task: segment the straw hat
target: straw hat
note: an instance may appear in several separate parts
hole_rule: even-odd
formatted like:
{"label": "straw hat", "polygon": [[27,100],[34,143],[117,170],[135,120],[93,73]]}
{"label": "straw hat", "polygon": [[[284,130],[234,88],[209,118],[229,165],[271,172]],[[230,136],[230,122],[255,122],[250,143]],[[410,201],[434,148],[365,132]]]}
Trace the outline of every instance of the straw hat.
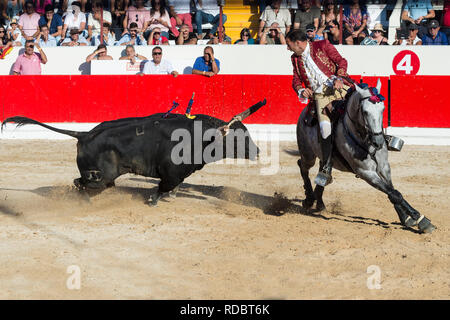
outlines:
{"label": "straw hat", "polygon": [[377,23],[372,30],[372,31],[376,31],[377,30],[383,32],[385,32],[384,28],[383,30],[383,25],[381,23]]}

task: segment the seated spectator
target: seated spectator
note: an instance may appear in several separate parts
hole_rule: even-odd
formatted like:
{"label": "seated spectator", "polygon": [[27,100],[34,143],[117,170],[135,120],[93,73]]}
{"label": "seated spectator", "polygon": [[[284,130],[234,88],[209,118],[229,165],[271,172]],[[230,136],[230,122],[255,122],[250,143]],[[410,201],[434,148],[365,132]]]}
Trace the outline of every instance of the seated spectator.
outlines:
{"label": "seated spectator", "polygon": [[139,32],[143,34],[147,29],[150,19],[150,11],[144,7],[144,0],[134,0],[134,6],[129,6],[126,12],[125,18],[123,22],[123,27],[124,29],[122,35],[127,33],[131,23],[135,22],[138,26]]}
{"label": "seated spectator", "polygon": [[117,41],[121,38],[123,31],[123,23],[125,19],[126,13],[126,11],[128,7],[128,0],[111,0],[111,6],[112,24],[111,29],[115,36]]}
{"label": "seated spectator", "polygon": [[401,17],[402,21],[408,24],[413,23],[419,25],[419,36],[421,39],[423,35],[427,33],[427,24],[429,19],[435,18],[435,12],[431,3],[431,0],[407,0],[402,13]]}
{"label": "seated spectator", "polygon": [[125,51],[126,55],[119,58],[119,60],[128,60],[132,63],[130,64],[134,64],[137,62],[135,61],[140,61],[149,60],[144,56],[140,55],[136,53],[134,46],[129,44],[128,46],[127,44]]}
{"label": "seated spectator", "polygon": [[180,32],[177,28],[183,25],[187,25],[189,29],[189,32],[193,32],[192,17],[190,11],[190,0],[168,0],[170,15],[171,17],[170,22],[171,26],[170,29],[171,33],[177,38]]}
{"label": "seated spectator", "polygon": [[[216,31],[213,35],[211,39],[206,43],[208,44],[219,44],[220,42],[219,39],[219,31]],[[231,44],[231,39],[225,32],[225,28],[226,27],[222,26],[223,34],[222,33],[223,40],[221,43],[224,44]],[[219,27],[220,29],[220,26]]]}
{"label": "seated spectator", "polygon": [[260,41],[260,45],[264,45],[268,44],[271,45],[286,44],[285,36],[279,27],[278,23],[274,22],[270,27],[265,27],[262,34]]}
{"label": "seated spectator", "polygon": [[204,50],[204,54],[202,57],[198,57],[195,62],[193,66],[192,74],[199,75],[208,76],[206,77],[211,77],[219,73],[220,69],[220,61],[214,57],[214,51],[211,46],[207,46]]}
{"label": "seated spectator", "polygon": [[308,24],[310,25],[306,26],[306,35],[308,39],[310,42],[320,40],[324,40],[324,39],[323,35],[318,35],[316,32],[316,28],[314,24]]}
{"label": "seated spectator", "polygon": [[447,37],[444,33],[440,31],[440,26],[438,21],[437,20],[433,20],[429,23],[428,28],[428,34],[424,35],[422,39],[423,45],[448,45],[449,43]]}
{"label": "seated spectator", "polygon": [[176,77],[178,76],[178,72],[175,70],[170,62],[162,59],[162,48],[158,46],[155,46],[152,51],[152,55],[153,59],[152,60],[145,63],[143,70],[143,74],[157,74],[161,75],[170,74]]}
{"label": "seated spectator", "polygon": [[235,44],[246,45],[251,45],[255,44],[255,41],[251,36],[250,30],[247,28],[245,28],[241,30],[240,35],[240,39],[238,39],[235,43]]}
{"label": "seated spectator", "polygon": [[81,10],[81,3],[75,0],[67,10],[67,13],[64,19],[62,34],[61,38],[65,37],[70,38],[70,30],[75,29],[79,32],[86,38],[88,34],[86,30],[86,16]]}
{"label": "seated spectator", "polygon": [[[25,50],[23,54],[19,55],[14,65],[12,70],[14,75],[41,75],[41,68],[40,64],[46,64],[48,60],[44,52],[40,47],[38,43],[34,43],[34,40],[26,40],[25,45]],[[34,53],[34,47],[38,48],[39,53]]]}
{"label": "seated spectator", "polygon": [[94,52],[87,56],[86,61],[87,62],[89,62],[93,60],[113,60],[113,58],[111,56],[107,55],[107,49],[106,45],[102,44],[100,44]]}
{"label": "seated spectator", "polygon": [[52,4],[45,6],[45,15],[41,16],[40,20],[39,21],[39,25],[47,25],[49,29],[50,35],[58,41],[61,39],[63,23],[62,19],[59,15],[54,13],[54,9]]}
{"label": "seated spectator", "polygon": [[105,10],[103,8],[103,3],[100,1],[96,1],[93,6],[92,12],[89,14],[88,19],[88,36],[87,40],[90,41],[94,41],[93,39],[100,34],[101,24],[100,26],[101,14],[101,10],[103,9],[103,23],[108,23],[110,26],[112,22],[112,17],[110,12]]}
{"label": "seated spectator", "polygon": [[340,20],[340,16],[337,4],[336,5],[336,0],[324,0],[323,7],[323,9],[319,23],[320,26],[317,32],[318,34],[322,33],[331,21],[337,21],[339,25]]}
{"label": "seated spectator", "polygon": [[339,45],[340,43],[340,26],[338,21],[334,20],[328,22],[326,27],[323,33],[324,33],[324,38],[328,40],[331,44],[335,45]]}
{"label": "seated spectator", "polygon": [[18,16],[22,14],[24,9],[23,6],[24,5],[23,0],[9,0],[7,1],[5,1],[5,3],[7,2],[6,7],[6,15],[8,16],[8,20],[10,20],[16,17],[18,22]]}
{"label": "seated spectator", "polygon": [[89,44],[87,40],[82,36],[80,31],[75,28],[72,28],[70,31],[70,37],[64,39],[64,40],[61,45],[62,46],[88,46]]}
{"label": "seated spectator", "polygon": [[155,28],[159,28],[162,36],[168,39],[169,37],[169,28],[171,27],[169,14],[165,8],[165,0],[151,0],[150,18],[146,33],[144,33],[144,36],[147,40],[150,35],[151,31]]}
{"label": "seated spectator", "polygon": [[92,3],[91,0],[74,0],[76,1],[70,0],[59,0],[60,5],[62,1],[62,3],[61,10],[64,11],[68,10],[70,7],[71,4],[72,6],[75,2],[79,2],[79,6],[78,4],[76,5],[80,7],[81,12],[85,13],[89,11],[86,10],[88,6],[88,1],[90,7]]}
{"label": "seated spectator", "polygon": [[35,11],[33,2],[31,0],[27,0],[25,4],[25,13],[21,15],[18,22],[19,28],[22,33],[22,37],[26,40],[34,40],[38,36],[39,32],[39,25],[40,15],[37,13]]}
{"label": "seated spectator", "polygon": [[57,46],[57,42],[56,38],[51,35],[48,26],[44,24],[40,26],[40,32],[36,40],[40,47],[55,47]]}
{"label": "seated spectator", "polygon": [[358,0],[352,0],[352,5],[344,7],[343,16],[344,29],[343,32],[343,37],[345,41],[348,45],[359,44],[362,40],[368,36],[367,25],[367,21],[369,17],[366,8],[360,5]]}
{"label": "seated spectator", "polygon": [[306,33],[306,26],[313,24],[316,30],[318,30],[320,17],[321,16],[320,9],[312,6],[312,0],[301,0],[300,7],[297,11],[295,15],[294,22],[294,29],[299,29]]}
{"label": "seated spectator", "polygon": [[[197,30],[197,34],[200,39],[208,38],[215,33],[219,25],[220,19],[220,10],[217,0],[193,0],[196,9],[195,16],[195,21]],[[207,23],[214,25],[213,26],[210,31],[209,36],[207,36],[203,33],[202,24]],[[224,13],[222,16],[222,23],[225,24],[227,17]]]}
{"label": "seated spectator", "polygon": [[400,29],[397,30],[397,38],[394,42],[393,45],[400,45],[404,46],[409,45],[422,45],[422,41],[418,36],[419,27],[415,23],[411,23],[408,28],[409,29],[409,33],[408,37],[404,36],[399,36],[399,31],[401,34],[402,30]]}
{"label": "seated spectator", "polygon": [[281,4],[281,0],[274,0],[270,6],[267,6],[261,15],[260,19],[260,23],[258,33],[258,37],[261,39],[263,36],[264,30],[270,26],[274,23],[277,23],[278,26],[281,26],[280,30],[284,35],[288,33],[290,29],[291,25],[291,16],[289,10],[285,8],[280,8]]}
{"label": "seated spectator", "polygon": [[105,22],[103,25],[102,32],[103,30],[103,42],[101,42],[101,38],[100,34],[94,37],[92,41],[92,44],[96,46],[103,44],[107,46],[114,46],[115,44],[115,38],[110,31],[110,24]]}
{"label": "seated spectator", "polygon": [[18,25],[17,23],[19,19],[19,17],[15,17],[11,19],[10,24],[10,28],[8,31],[8,36],[12,42],[12,45],[15,46],[22,46],[22,34],[18,27]]}
{"label": "seated spectator", "polygon": [[180,27],[180,32],[176,40],[176,44],[179,45],[186,45],[193,44],[193,45],[197,44],[198,39],[197,38],[193,32],[189,32],[189,26],[184,24]]}
{"label": "seated spectator", "polygon": [[4,58],[4,54],[5,56],[13,46],[13,44],[11,40],[8,35],[6,28],[4,26],[0,25],[0,59],[2,59]]}
{"label": "seated spectator", "polygon": [[448,39],[450,39],[450,0],[445,0],[444,3],[443,12],[441,18],[441,27],[440,31],[446,34]]}
{"label": "seated spectator", "polygon": [[124,35],[123,35],[121,39],[114,44],[116,45],[147,45],[147,43],[140,32],[140,30],[138,27],[137,23],[133,22],[132,22],[128,28],[129,32]]}
{"label": "seated spectator", "polygon": [[151,32],[149,37],[148,40],[148,45],[169,45],[169,41],[166,37],[161,35],[161,30],[159,27],[155,27]]}
{"label": "seated spectator", "polygon": [[39,15],[44,15],[45,13],[45,9],[47,5],[52,5],[52,0],[33,0],[36,13],[41,14]]}
{"label": "seated spectator", "polygon": [[368,37],[367,37],[359,44],[364,45],[388,45],[387,37],[386,39],[383,35],[385,31],[381,23],[377,23],[372,30],[372,34]]}

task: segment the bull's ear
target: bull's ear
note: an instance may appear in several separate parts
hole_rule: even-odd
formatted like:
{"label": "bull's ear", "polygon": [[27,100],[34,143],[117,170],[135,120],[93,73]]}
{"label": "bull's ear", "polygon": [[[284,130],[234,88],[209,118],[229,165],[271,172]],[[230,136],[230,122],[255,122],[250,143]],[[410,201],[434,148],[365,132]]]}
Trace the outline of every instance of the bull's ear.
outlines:
{"label": "bull's ear", "polygon": [[377,83],[376,88],[379,94],[381,91],[380,92],[381,88],[381,82],[379,78],[378,79]]}

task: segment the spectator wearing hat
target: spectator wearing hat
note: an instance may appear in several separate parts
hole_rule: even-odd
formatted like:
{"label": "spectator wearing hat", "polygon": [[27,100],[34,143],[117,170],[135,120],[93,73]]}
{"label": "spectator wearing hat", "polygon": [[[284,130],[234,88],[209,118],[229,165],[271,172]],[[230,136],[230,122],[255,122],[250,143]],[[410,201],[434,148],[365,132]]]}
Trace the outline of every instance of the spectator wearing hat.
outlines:
{"label": "spectator wearing hat", "polygon": [[48,26],[44,24],[40,26],[40,32],[37,38],[36,37],[36,42],[38,42],[41,48],[42,47],[55,47],[57,46],[57,42],[56,38],[51,35]]}
{"label": "spectator wearing hat", "polygon": [[67,14],[65,15],[63,28],[61,38],[65,37],[70,38],[70,31],[75,28],[85,38],[87,37],[86,24],[86,16],[81,10],[81,3],[78,1],[74,1],[67,9]]}
{"label": "spectator wearing hat", "polygon": [[39,26],[46,25],[48,26],[49,31],[50,35],[56,39],[57,42],[61,39],[62,33],[63,22],[61,16],[57,14],[54,13],[54,10],[53,5],[50,4],[45,6],[45,14],[41,16],[40,20],[39,21]]}
{"label": "spectator wearing hat", "polygon": [[240,39],[238,39],[235,43],[235,44],[246,45],[251,45],[255,44],[255,41],[251,36],[250,30],[247,28],[245,28],[241,30],[240,35]]}
{"label": "spectator wearing hat", "polygon": [[148,44],[147,43],[140,32],[140,29],[138,28],[138,24],[134,22],[133,22],[129,25],[128,32],[122,36],[120,40],[115,43],[115,45],[121,45],[119,46],[128,45],[138,45],[138,46],[142,45],[146,46]]}
{"label": "spectator wearing hat", "polygon": [[314,24],[308,24],[310,25],[306,26],[306,35],[308,39],[310,42],[320,40],[324,40],[324,39],[323,35],[318,35],[316,32],[316,28]]}
{"label": "spectator wearing hat", "polygon": [[13,17],[10,22],[10,28],[8,31],[8,37],[11,39],[13,47],[14,46],[21,46],[23,45],[22,40],[23,39],[22,34],[18,27],[18,23],[19,17]]}
{"label": "spectator wearing hat", "polygon": [[408,28],[408,37],[405,39],[399,38],[392,44],[395,45],[400,45],[404,46],[409,45],[422,45],[422,40],[418,37],[419,27],[418,25],[411,23]]}
{"label": "spectator wearing hat", "polygon": [[[369,44],[378,45],[388,45],[388,41],[386,37],[383,36],[383,33],[386,31],[383,29],[383,25],[380,23],[376,23],[373,29],[371,30],[372,32],[370,36],[370,39],[375,42]],[[367,43],[364,43],[367,38],[362,41],[361,43],[362,45]]]}
{"label": "spectator wearing hat", "polygon": [[34,4],[31,0],[27,0],[25,4],[25,13],[21,15],[18,22],[19,28],[21,30],[23,38],[26,40],[31,40],[35,39],[38,35],[40,31],[39,30],[39,25],[40,15],[35,12]]}
{"label": "spectator wearing hat", "polygon": [[87,46],[90,44],[89,43],[82,35],[78,29],[74,28],[73,27],[70,31],[70,37],[65,38],[61,45],[62,46]]}
{"label": "spectator wearing hat", "polygon": [[169,60],[162,60],[162,47],[157,46],[152,49],[152,55],[153,59],[145,63],[142,73],[145,74],[153,74],[166,75],[170,74],[175,77],[177,77],[178,73],[173,67]]}
{"label": "spectator wearing hat", "polygon": [[93,60],[113,60],[113,58],[107,54],[107,49],[106,45],[102,44],[100,44],[94,52],[87,56],[86,61],[87,62],[89,62]]}
{"label": "spectator wearing hat", "polygon": [[340,26],[338,21],[337,20],[333,20],[328,22],[326,27],[323,33],[324,34],[324,38],[328,40],[331,44],[335,45],[339,45],[340,43]]}
{"label": "spectator wearing hat", "polygon": [[260,45],[264,45],[269,44],[269,45],[282,44],[286,44],[285,36],[284,35],[281,31],[277,22],[275,22],[269,27],[265,27],[263,31],[262,35],[260,39]]}
{"label": "spectator wearing hat", "polygon": [[428,26],[428,34],[424,35],[422,39],[423,45],[447,45],[449,44],[447,36],[442,32],[440,30],[440,26],[438,21],[436,20],[431,20]]}
{"label": "spectator wearing hat", "polygon": [[130,45],[126,45],[125,51],[126,55],[119,58],[119,60],[128,60],[132,63],[130,64],[135,64],[137,60],[138,61],[141,61],[148,60],[146,57],[136,53],[134,46],[129,44]]}
{"label": "spectator wearing hat", "polygon": [[[34,43],[34,40],[26,40],[25,45],[25,49],[24,53],[19,56],[14,64],[12,71],[14,75],[41,75],[41,63],[46,64],[48,60],[43,50],[38,43]],[[39,53],[34,52],[35,46]]]}
{"label": "spectator wearing hat", "polygon": [[419,25],[419,36],[421,39],[423,35],[427,33],[427,27],[426,23],[427,23],[429,19],[435,18],[435,12],[431,3],[431,0],[407,0],[402,12],[401,18],[403,22],[407,23],[408,27],[412,23]]}

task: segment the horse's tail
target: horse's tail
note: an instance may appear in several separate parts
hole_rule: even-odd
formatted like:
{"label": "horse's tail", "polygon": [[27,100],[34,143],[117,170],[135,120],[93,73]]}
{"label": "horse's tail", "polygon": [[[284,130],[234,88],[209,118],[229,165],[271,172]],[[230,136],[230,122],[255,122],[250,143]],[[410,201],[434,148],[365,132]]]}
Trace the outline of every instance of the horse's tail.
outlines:
{"label": "horse's tail", "polygon": [[86,135],[86,132],[82,132],[76,131],[66,130],[53,127],[32,119],[25,117],[20,116],[16,116],[14,117],[10,117],[4,120],[1,126],[1,130],[3,133],[3,129],[6,123],[11,122],[12,122],[16,123],[17,127],[24,126],[22,125],[32,124],[39,125],[50,130],[63,134],[71,136],[78,139]]}

